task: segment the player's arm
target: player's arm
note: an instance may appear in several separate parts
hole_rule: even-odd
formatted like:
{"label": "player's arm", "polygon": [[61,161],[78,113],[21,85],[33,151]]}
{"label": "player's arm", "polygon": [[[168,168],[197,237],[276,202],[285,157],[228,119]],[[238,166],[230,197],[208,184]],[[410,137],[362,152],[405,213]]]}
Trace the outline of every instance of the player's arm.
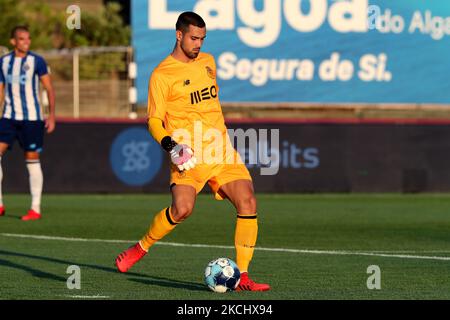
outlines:
{"label": "player's arm", "polygon": [[4,87],[5,87],[3,82],[0,82],[0,109],[2,105],[3,107],[4,99]]}
{"label": "player's arm", "polygon": [[55,127],[55,96],[54,91],[49,73],[40,78],[42,84],[46,91],[48,99],[49,105],[49,114],[47,120],[46,118],[45,127],[47,128],[47,132],[50,133],[54,131]]}
{"label": "player's arm", "polygon": [[41,82],[46,91],[49,104],[49,115],[45,122],[45,127],[47,128],[47,132],[50,133],[54,131],[55,127],[55,98],[54,91],[46,62],[42,57],[36,57],[36,74],[38,75]]}
{"label": "player's arm", "polygon": [[155,140],[160,144],[164,138],[170,136],[166,129],[164,128],[162,120],[158,118],[152,117],[148,119],[148,125],[149,131]]}
{"label": "player's arm", "polygon": [[150,78],[148,100],[148,125],[150,133],[155,139],[170,155],[172,163],[176,165],[180,171],[192,169],[196,163],[196,159],[193,155],[192,149],[188,146],[184,144],[178,144],[170,135],[164,127],[162,119],[165,119],[168,98],[170,90],[170,86],[165,78],[163,74],[159,74],[158,72],[154,72]]}
{"label": "player's arm", "polygon": [[163,123],[161,119],[155,117],[151,117],[148,121],[149,130],[154,139],[170,154],[172,163],[176,165],[180,171],[187,170],[194,168],[196,163],[196,159],[193,155],[192,149],[188,146],[184,144],[180,144],[176,143],[165,129]]}
{"label": "player's arm", "polygon": [[[5,79],[2,68],[0,68],[0,106],[3,106],[4,100],[4,95],[5,83]],[[2,65],[1,62],[2,61],[0,58],[0,65]]]}

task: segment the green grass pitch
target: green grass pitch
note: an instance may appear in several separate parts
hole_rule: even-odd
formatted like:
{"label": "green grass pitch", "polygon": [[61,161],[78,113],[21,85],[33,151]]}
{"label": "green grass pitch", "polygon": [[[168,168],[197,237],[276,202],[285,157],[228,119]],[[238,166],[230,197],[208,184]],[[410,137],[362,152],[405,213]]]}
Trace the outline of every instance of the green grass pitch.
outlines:
{"label": "green grass pitch", "polygon": [[[170,195],[43,195],[43,220],[23,222],[18,218],[28,210],[29,195],[5,195],[4,200],[8,215],[0,218],[0,299],[171,299],[240,300],[365,299],[450,299],[450,194],[403,195],[399,194],[305,195],[259,195],[258,199],[259,237],[250,272],[255,280],[271,283],[272,290],[268,292],[234,292],[219,294],[209,291],[203,283],[204,268],[210,260],[223,256],[235,259],[234,244],[235,209],[226,201],[214,201],[211,195],[199,195],[194,214],[150,250],[149,254],[126,274],[117,273],[114,264],[115,257],[144,234],[155,213],[170,204]],[[71,276],[66,272],[69,265],[78,265],[81,271],[81,289],[67,289],[67,279]],[[370,265],[379,266],[381,273],[381,289],[368,290],[367,281],[371,274],[366,271]]]}

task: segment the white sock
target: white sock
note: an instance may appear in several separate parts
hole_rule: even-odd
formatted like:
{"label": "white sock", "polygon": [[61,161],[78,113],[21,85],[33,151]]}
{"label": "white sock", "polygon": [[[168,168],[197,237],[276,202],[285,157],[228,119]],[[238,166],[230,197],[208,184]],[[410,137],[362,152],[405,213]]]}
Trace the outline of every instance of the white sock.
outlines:
{"label": "white sock", "polygon": [[31,208],[33,210],[36,212],[41,213],[40,208],[42,191],[43,187],[43,175],[41,167],[39,160],[26,160],[26,164],[29,174],[30,191],[32,199]]}
{"label": "white sock", "polygon": [[3,206],[2,193],[2,185],[3,173],[2,169],[1,162],[2,157],[0,155],[0,206]]}

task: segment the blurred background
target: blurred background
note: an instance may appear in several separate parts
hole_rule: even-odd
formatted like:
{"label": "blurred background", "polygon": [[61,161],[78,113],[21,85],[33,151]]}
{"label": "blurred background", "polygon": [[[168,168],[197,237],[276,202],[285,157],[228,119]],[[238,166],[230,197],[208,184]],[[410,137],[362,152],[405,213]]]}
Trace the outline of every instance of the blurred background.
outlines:
{"label": "blurred background", "polygon": [[[150,72],[172,50],[174,43],[174,24],[179,13],[188,10],[196,11],[206,19],[208,33],[203,50],[215,55],[220,97],[227,124],[231,128],[279,130],[280,148],[274,151],[279,169],[274,177],[260,175],[260,159],[248,165],[255,177],[259,192],[433,192],[450,190],[449,146],[450,136],[450,1],[426,0],[281,1],[199,0],[65,1],[0,0],[0,49],[4,54],[10,50],[9,32],[14,25],[25,24],[30,27],[33,51],[44,56],[50,68],[56,93],[58,130],[47,138],[43,158],[53,164],[63,152],[68,160],[58,166],[44,166],[47,192],[163,192],[167,190],[167,165],[159,148],[145,131],[147,89]],[[5,176],[5,191],[27,192],[27,178],[21,165],[11,165]],[[20,163],[21,155],[17,147],[7,161]],[[247,157],[257,158],[255,150],[238,150]],[[135,154],[123,151],[135,142]],[[79,159],[80,150],[89,151],[87,156]],[[42,102],[46,106],[46,95],[42,93]]]}
{"label": "blurred background", "polygon": [[[218,76],[222,91],[222,103],[227,117],[337,117],[364,118],[385,117],[418,118],[448,118],[450,104],[448,73],[450,69],[449,56],[449,5],[446,1],[395,1],[375,0],[353,1],[345,14],[354,13],[342,27],[357,31],[339,32],[338,7],[331,1],[318,1],[330,5],[312,7],[309,1],[300,1],[300,11],[287,16],[282,1],[268,1],[265,10],[264,1],[253,1],[253,7],[234,1],[204,1],[154,0],[117,1],[21,0],[1,0],[0,42],[1,52],[8,52],[11,25],[25,24],[30,27],[33,40],[32,49],[46,57],[51,70],[56,89],[59,117],[128,117],[133,110],[144,117],[148,80],[151,70],[173,47],[173,21],[178,11],[198,9],[211,24],[204,49],[223,61]],[[339,55],[339,63],[350,60],[354,66],[353,77],[345,80],[336,79],[326,80],[318,76],[320,65],[334,53]],[[81,27],[72,29],[67,27],[73,17],[72,5],[79,7]],[[366,58],[364,71],[369,80],[358,78],[358,66],[361,58]],[[370,75],[379,71],[378,67],[390,73],[392,79],[388,81]],[[130,93],[134,80],[129,74],[130,65],[137,84],[137,90]],[[267,66],[260,63],[252,64],[256,60],[269,60],[275,64]],[[256,42],[263,38],[270,39],[264,44],[253,44],[250,40],[253,36]],[[374,28],[361,31],[361,24],[373,23]],[[298,63],[303,63],[303,75],[296,75]],[[295,60],[294,66],[288,74],[287,60]],[[310,77],[309,61],[313,63],[314,79]],[[378,13],[381,19],[377,30],[376,24]],[[156,12],[154,21],[150,20],[152,12]],[[312,21],[312,27],[305,25]],[[302,18],[305,24],[302,30]]]}
{"label": "blurred background", "polygon": [[[2,15],[0,38],[0,44],[5,52],[9,46],[9,37],[11,26],[22,24],[29,26],[32,38],[32,50],[42,55],[47,61],[50,68],[56,92],[56,98],[58,102],[58,117],[126,117],[130,108],[128,98],[128,89],[130,85],[127,75],[127,67],[132,56],[131,37],[129,22],[129,1],[112,2],[108,1],[52,1],[2,0],[0,4]],[[80,9],[83,24],[81,29],[69,29],[66,24],[71,12],[68,8],[72,5],[77,5]],[[74,91],[74,81],[77,86]]]}

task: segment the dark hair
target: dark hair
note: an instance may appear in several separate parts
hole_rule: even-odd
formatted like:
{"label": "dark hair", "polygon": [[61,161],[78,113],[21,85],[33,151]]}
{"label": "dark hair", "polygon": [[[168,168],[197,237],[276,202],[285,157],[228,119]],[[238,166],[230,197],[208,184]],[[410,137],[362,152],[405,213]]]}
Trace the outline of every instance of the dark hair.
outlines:
{"label": "dark hair", "polygon": [[19,26],[15,26],[11,31],[10,38],[11,39],[15,38],[16,32],[19,31],[24,31],[29,32],[29,30],[27,26],[21,25],[17,25]]}
{"label": "dark hair", "polygon": [[205,27],[206,25],[204,21],[201,16],[193,12],[183,12],[178,18],[176,24],[176,30],[180,30],[184,32],[188,31],[189,27],[189,25],[192,25],[201,28]]}

